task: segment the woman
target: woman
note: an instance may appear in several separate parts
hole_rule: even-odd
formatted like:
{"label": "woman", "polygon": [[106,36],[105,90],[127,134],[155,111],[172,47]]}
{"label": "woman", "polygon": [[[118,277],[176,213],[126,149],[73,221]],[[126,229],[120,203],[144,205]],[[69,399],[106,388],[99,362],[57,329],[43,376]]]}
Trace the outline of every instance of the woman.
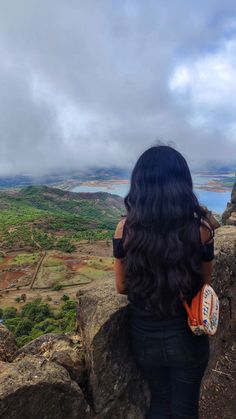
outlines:
{"label": "woman", "polygon": [[208,335],[195,336],[187,324],[187,314],[180,298],[184,298],[189,304],[205,282],[210,283],[214,253],[214,227],[208,217],[208,212],[199,203],[193,192],[192,178],[186,161],[182,155],[170,146],[160,145],[149,148],[139,158],[132,172],[130,190],[124,200],[127,216],[118,223],[113,240],[113,250],[117,292],[128,295],[129,325],[131,346],[136,363],[149,385],[151,393],[151,401],[147,419],[181,418],[198,419],[198,404],[201,381],[209,360],[209,344]]}

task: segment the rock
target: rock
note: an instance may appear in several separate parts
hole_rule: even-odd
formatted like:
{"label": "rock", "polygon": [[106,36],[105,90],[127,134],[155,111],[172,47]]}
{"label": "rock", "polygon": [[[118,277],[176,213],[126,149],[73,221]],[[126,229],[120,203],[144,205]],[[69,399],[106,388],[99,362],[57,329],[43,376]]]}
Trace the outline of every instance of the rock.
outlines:
{"label": "rock", "polygon": [[39,354],[43,353],[47,349],[48,349],[52,348],[54,344],[59,342],[62,341],[64,345],[65,344],[71,346],[72,344],[70,337],[64,334],[49,333],[42,335],[22,347],[17,351],[16,355],[18,355],[22,353],[27,354]]}
{"label": "rock", "polygon": [[[227,224],[229,225],[233,225],[236,226],[236,211],[234,211],[233,211],[227,220]],[[234,209],[236,210],[236,208]]]}
{"label": "rock", "polygon": [[87,370],[88,377],[87,392],[86,397],[96,414],[96,419],[121,419],[125,418],[134,419],[140,419],[144,417],[150,397],[147,385],[141,378],[131,355],[128,339],[127,322],[127,296],[116,294],[113,281],[109,280],[104,280],[102,288],[89,290],[83,294],[80,292],[78,296],[78,322],[85,352],[85,363]]}
{"label": "rock", "polygon": [[81,352],[75,349],[71,348],[65,348],[60,350],[56,349],[52,352],[48,359],[58,364],[63,366],[69,373],[71,378],[77,382],[82,387],[87,376],[86,375],[84,356]]}
{"label": "rock", "polygon": [[16,341],[13,335],[4,325],[0,324],[0,361],[11,361],[16,353],[17,349]]}
{"label": "rock", "polygon": [[83,385],[86,375],[84,359],[84,355],[81,349],[80,338],[78,335],[72,339],[69,335],[52,333],[48,333],[37,338],[31,342],[27,344],[18,350],[16,354],[16,359],[20,359],[24,354],[28,354],[41,355],[47,359],[56,363],[63,366],[69,373],[71,378],[76,381],[79,385]]}
{"label": "rock", "polygon": [[226,209],[222,215],[222,221],[224,225],[232,225],[236,226],[236,180],[235,182],[232,191],[231,196],[231,200],[228,204],[227,202],[227,207]]}
{"label": "rock", "polygon": [[71,379],[67,371],[61,366],[53,362],[47,361],[43,356],[29,355],[24,354],[23,358],[10,363],[0,362],[0,415],[1,419],[80,419],[86,419],[90,417],[90,409],[79,386]]}
{"label": "rock", "polygon": [[212,279],[212,285],[218,295],[220,302],[220,316],[218,329],[215,336],[210,337],[211,352],[211,356],[208,369],[205,375],[205,382],[210,384],[211,376],[211,369],[214,368],[219,356],[223,351],[232,333],[236,326],[236,226],[224,226],[217,229],[215,237],[215,256]]}

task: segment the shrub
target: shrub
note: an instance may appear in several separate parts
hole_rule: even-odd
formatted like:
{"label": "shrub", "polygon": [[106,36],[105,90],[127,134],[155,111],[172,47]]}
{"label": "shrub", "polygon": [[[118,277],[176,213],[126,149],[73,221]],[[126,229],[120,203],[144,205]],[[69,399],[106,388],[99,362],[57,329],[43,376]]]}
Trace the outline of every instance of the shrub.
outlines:
{"label": "shrub", "polygon": [[15,301],[20,302],[21,301],[21,297],[17,296],[15,299]]}
{"label": "shrub", "polygon": [[17,337],[25,335],[28,335],[31,330],[33,326],[33,322],[31,320],[27,319],[22,319],[18,324],[15,330],[15,334]]}
{"label": "shrub", "polygon": [[64,237],[60,239],[59,239],[56,244],[56,248],[59,250],[70,253],[74,252],[76,250],[76,246],[73,244],[72,244],[70,240]]}
{"label": "shrub", "polygon": [[27,317],[34,322],[38,322],[42,321],[45,317],[49,317],[52,316],[52,312],[50,308],[47,303],[43,303],[42,304],[41,299],[35,299],[35,300],[29,303],[25,304],[21,311],[21,317]]}
{"label": "shrub", "polygon": [[52,288],[53,291],[58,291],[62,289],[62,285],[60,284],[56,284],[58,285],[54,285]]}
{"label": "shrub", "polygon": [[13,318],[17,317],[18,313],[17,309],[14,307],[8,307],[4,309],[3,308],[3,313],[2,317],[4,321],[7,319]]}
{"label": "shrub", "polygon": [[16,338],[16,342],[18,347],[21,347],[25,345],[31,341],[33,339],[28,335],[23,335],[25,336],[21,336]]}
{"label": "shrub", "polygon": [[64,294],[61,298],[62,301],[67,301],[71,298],[66,294]]}
{"label": "shrub", "polygon": [[21,320],[20,316],[15,318],[6,319],[4,322],[4,324],[15,336],[16,331],[16,327],[17,328],[19,323]]}

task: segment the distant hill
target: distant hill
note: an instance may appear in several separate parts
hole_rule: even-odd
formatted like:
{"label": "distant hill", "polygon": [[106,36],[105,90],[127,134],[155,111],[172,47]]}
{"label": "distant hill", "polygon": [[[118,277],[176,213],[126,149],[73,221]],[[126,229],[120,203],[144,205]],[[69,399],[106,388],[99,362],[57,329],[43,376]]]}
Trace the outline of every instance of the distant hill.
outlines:
{"label": "distant hill", "polygon": [[52,248],[57,247],[65,240],[75,242],[82,239],[103,239],[112,237],[116,225],[124,211],[123,199],[119,196],[104,192],[90,193],[78,193],[70,192],[42,185],[27,186],[19,191],[0,191],[0,246],[7,249],[22,248],[26,246],[35,247],[36,242],[43,248]]}
{"label": "distant hill", "polygon": [[105,180],[113,178],[126,179],[130,177],[130,171],[124,169],[118,168],[102,168],[90,167],[92,168],[82,171],[72,171],[64,173],[55,173],[50,175],[34,176],[27,174],[7,176],[0,176],[0,189],[21,188],[32,185],[45,185],[59,187],[66,182],[70,180],[75,180],[79,182],[90,180]]}

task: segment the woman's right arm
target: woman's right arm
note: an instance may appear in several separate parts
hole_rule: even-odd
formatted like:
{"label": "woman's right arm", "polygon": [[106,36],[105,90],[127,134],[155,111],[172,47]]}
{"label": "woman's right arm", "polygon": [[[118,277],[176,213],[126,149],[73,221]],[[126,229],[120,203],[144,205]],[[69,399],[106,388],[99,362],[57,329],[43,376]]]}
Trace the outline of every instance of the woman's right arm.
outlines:
{"label": "woman's right arm", "polygon": [[204,280],[205,283],[210,284],[211,282],[212,273],[213,269],[213,262],[211,261],[202,261],[202,265],[201,267],[202,273]]}
{"label": "woman's right arm", "polygon": [[[114,263],[115,281],[116,289],[119,294],[126,294],[127,290],[126,291],[125,276],[125,258],[124,260],[125,255],[122,242],[123,231],[125,220],[126,219],[122,219],[118,224],[116,228],[113,240],[113,249]],[[116,246],[115,244],[116,241]]]}
{"label": "woman's right arm", "polygon": [[204,250],[204,254],[201,267],[202,273],[204,280],[204,282],[210,284],[211,282],[212,273],[213,269],[214,249],[214,239],[212,236],[212,232],[209,231],[209,224],[207,229],[207,226],[201,225],[200,230],[201,240]]}

